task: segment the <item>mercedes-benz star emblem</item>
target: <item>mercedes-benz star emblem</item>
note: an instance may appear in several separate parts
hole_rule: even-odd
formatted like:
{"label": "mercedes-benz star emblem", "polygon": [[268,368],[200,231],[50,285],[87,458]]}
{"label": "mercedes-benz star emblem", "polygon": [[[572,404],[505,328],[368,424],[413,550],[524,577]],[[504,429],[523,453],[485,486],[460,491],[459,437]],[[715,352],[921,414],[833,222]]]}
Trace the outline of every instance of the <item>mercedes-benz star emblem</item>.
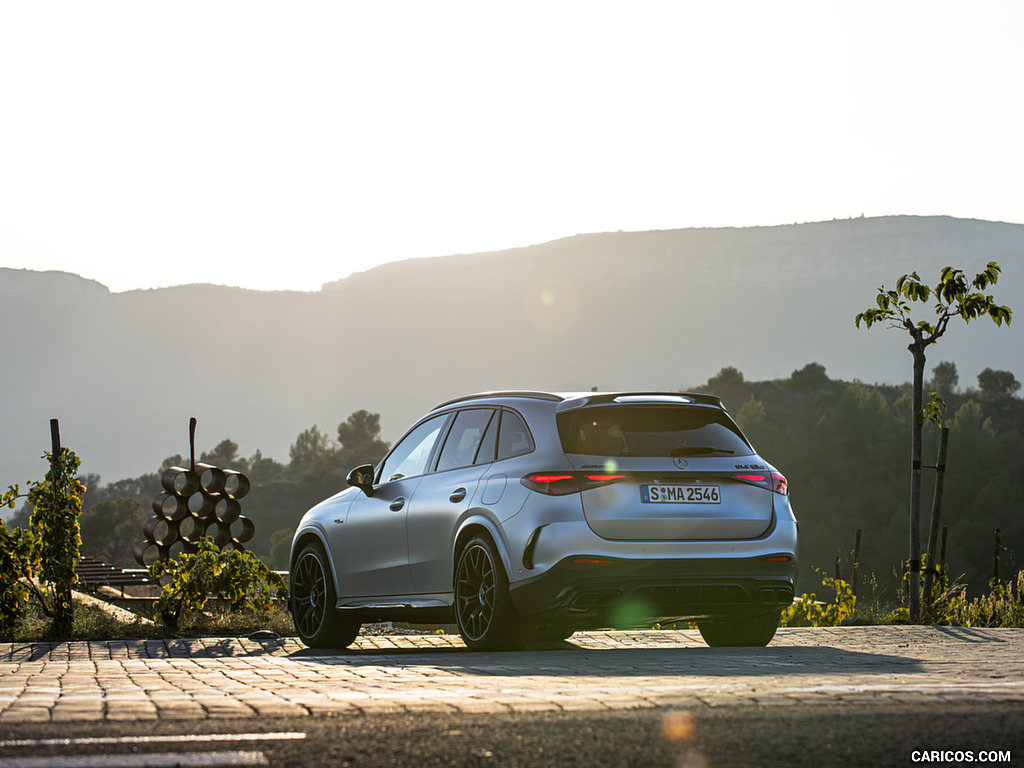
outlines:
{"label": "mercedes-benz star emblem", "polygon": [[677,468],[683,469],[687,468],[688,464],[687,460],[683,458],[678,458],[678,457],[674,459],[674,463]]}

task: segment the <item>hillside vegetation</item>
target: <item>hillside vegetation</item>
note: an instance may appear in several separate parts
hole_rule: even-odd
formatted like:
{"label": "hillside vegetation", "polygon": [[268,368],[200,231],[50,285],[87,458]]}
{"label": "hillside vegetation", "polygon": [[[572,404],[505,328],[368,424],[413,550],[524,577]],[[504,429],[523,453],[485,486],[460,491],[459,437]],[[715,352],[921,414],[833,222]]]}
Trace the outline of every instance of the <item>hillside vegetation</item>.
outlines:
{"label": "hillside vegetation", "polygon": [[[907,560],[911,399],[910,385],[888,386],[830,380],[821,364],[809,364],[785,380],[749,382],[736,369],[724,369],[703,388],[721,395],[758,451],[787,476],[799,527],[802,583],[815,583],[814,568],[832,575],[835,555],[844,558],[843,578],[849,579],[856,530],[861,530],[861,575],[872,571],[882,585],[894,590],[901,581],[902,562]],[[1024,563],[1024,482],[1016,468],[1024,454],[1024,402],[1012,395],[1021,387],[1011,373],[989,370],[979,376],[979,387],[959,391],[955,366],[947,362],[935,367],[944,376],[927,383],[947,401],[946,424],[950,432],[941,520],[949,529],[947,560],[952,579],[962,576],[973,593],[985,590],[993,573],[994,531],[1001,528],[1002,575],[1016,573]],[[927,540],[935,471],[927,470],[921,534]],[[928,427],[924,451],[926,465],[935,463],[939,429]]]}
{"label": "hillside vegetation", "polygon": [[[907,549],[910,386],[883,386],[829,379],[824,366],[813,362],[781,380],[747,381],[736,368],[725,368],[697,389],[719,394],[757,450],[787,476],[801,532],[801,589],[813,589],[821,581],[814,569],[832,574],[835,555],[843,556],[844,578],[848,578],[855,531],[862,530],[861,579],[872,571],[881,586],[895,592]],[[938,364],[929,387],[945,397],[950,436],[942,520],[949,529],[948,560],[952,578],[962,575],[973,595],[984,592],[992,575],[994,531],[1001,528],[1003,575],[1015,574],[1024,564],[1024,480],[1019,470],[1024,451],[1024,401],[1015,396],[1020,385],[1010,372],[988,370],[979,377],[979,386],[960,390],[954,364]],[[285,462],[261,455],[239,456],[237,443],[227,438],[200,456],[203,461],[246,472],[253,488],[243,501],[243,513],[256,523],[256,536],[247,546],[273,567],[285,569],[291,535],[305,509],[345,487],[345,476],[352,466],[381,459],[389,444],[381,440],[379,415],[357,410],[331,434],[314,425],[297,436]],[[131,553],[160,488],[159,470],[188,460],[172,455],[150,474],[105,484],[96,475],[82,478],[88,487],[81,523],[83,553],[123,566],[134,566]],[[933,473],[928,470],[922,534],[927,537]],[[935,462],[937,428],[928,428],[925,457]]]}

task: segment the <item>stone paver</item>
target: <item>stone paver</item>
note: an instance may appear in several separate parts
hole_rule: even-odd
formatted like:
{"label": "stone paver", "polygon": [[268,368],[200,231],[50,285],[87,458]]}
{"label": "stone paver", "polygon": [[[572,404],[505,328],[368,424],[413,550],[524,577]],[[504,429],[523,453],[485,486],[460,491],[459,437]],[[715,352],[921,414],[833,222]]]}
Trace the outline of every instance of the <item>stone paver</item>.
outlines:
{"label": "stone paver", "polygon": [[99,721],[127,719],[199,719],[409,711],[522,712],[679,706],[704,706],[853,700],[898,701],[987,699],[1024,702],[1024,630],[917,627],[850,627],[831,629],[781,629],[768,649],[710,649],[695,631],[606,632],[577,633],[567,642],[538,645],[519,653],[477,653],[466,650],[458,637],[447,635],[360,637],[348,651],[331,653],[309,649],[293,638],[260,642],[238,639],[0,644],[0,723]]}

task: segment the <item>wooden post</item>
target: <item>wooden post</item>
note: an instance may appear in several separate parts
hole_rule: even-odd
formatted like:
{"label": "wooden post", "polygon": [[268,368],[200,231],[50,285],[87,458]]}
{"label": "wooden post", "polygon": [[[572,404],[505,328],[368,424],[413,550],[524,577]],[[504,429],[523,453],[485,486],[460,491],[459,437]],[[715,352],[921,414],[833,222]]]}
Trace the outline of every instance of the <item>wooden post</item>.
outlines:
{"label": "wooden post", "polygon": [[937,540],[940,528],[941,508],[944,486],[944,480],[949,431],[948,427],[943,427],[941,431],[936,466],[935,490],[933,500],[927,558],[927,565],[924,576],[923,595],[923,600],[925,607],[929,605],[936,564],[936,554]]}
{"label": "wooden post", "polygon": [[[63,543],[68,535],[68,521],[62,498],[67,484],[63,476],[63,464],[61,460],[61,446],[58,419],[50,419],[51,441],[51,482],[54,499],[54,523],[58,540]],[[55,601],[55,628],[62,637],[70,635],[73,625],[73,601],[70,581],[59,581],[53,585]]]}
{"label": "wooden post", "polygon": [[[946,555],[947,551],[948,527],[944,526],[942,529],[940,551],[939,566],[945,574],[946,573],[947,559]],[[949,589],[948,576],[946,582],[943,586],[944,589]]]}
{"label": "wooden post", "polygon": [[196,468],[195,447],[195,435],[197,423],[197,419],[194,417],[190,417],[189,434],[190,456],[190,468],[194,473]]}
{"label": "wooden post", "polygon": [[862,530],[857,528],[855,535],[855,543],[853,557],[852,580],[851,589],[852,587],[852,595],[856,596],[858,587],[859,575],[859,562]]}
{"label": "wooden post", "polygon": [[1001,580],[1000,575],[1001,536],[1001,529],[997,528],[995,531],[995,544],[993,562],[993,585],[999,584]]}

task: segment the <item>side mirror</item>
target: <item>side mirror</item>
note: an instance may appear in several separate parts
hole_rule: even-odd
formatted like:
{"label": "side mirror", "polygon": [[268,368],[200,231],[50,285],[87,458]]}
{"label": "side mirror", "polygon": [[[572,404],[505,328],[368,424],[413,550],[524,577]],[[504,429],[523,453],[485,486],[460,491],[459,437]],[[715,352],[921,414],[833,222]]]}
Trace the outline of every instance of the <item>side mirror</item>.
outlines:
{"label": "side mirror", "polygon": [[373,495],[373,484],[374,466],[367,464],[358,467],[352,470],[347,477],[347,481],[348,485],[356,487],[360,489],[369,497]]}

